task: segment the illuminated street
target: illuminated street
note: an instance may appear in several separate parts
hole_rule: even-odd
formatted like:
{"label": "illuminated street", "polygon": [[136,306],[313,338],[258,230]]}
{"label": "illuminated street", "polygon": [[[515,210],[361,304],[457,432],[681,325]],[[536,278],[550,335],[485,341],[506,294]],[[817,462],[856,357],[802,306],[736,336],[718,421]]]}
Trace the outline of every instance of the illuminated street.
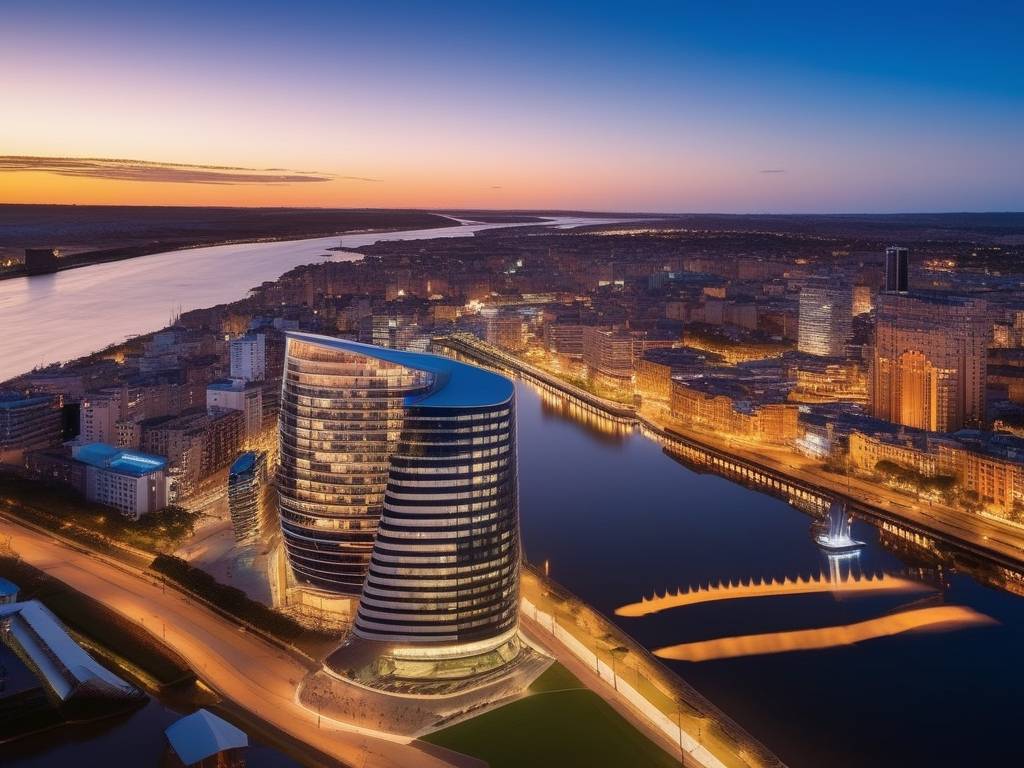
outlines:
{"label": "illuminated street", "polygon": [[374,733],[321,718],[296,703],[296,687],[310,669],[306,662],[268,643],[170,589],[165,589],[138,571],[110,563],[92,553],[85,553],[0,518],[0,537],[10,537],[10,545],[21,558],[145,627],[188,661],[200,679],[232,702],[292,737],[342,762],[360,766],[437,768],[448,764],[408,744],[408,739]]}

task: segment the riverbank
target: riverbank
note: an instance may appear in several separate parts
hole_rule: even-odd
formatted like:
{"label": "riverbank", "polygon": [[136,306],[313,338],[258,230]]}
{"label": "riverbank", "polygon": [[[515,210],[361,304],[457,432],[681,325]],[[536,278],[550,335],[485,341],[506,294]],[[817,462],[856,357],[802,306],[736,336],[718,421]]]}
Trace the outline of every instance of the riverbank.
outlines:
{"label": "riverbank", "polygon": [[[1024,584],[1024,531],[1018,526],[932,503],[924,505],[884,487],[849,475],[837,476],[792,451],[761,445],[745,445],[740,441],[692,431],[673,421],[664,409],[632,408],[600,398],[480,340],[460,335],[435,339],[435,343],[480,364],[517,375],[549,391],[554,391],[618,425],[645,430],[648,435],[664,445],[675,442],[716,457],[734,460],[737,469],[755,472],[767,482],[783,481],[795,488],[814,489],[821,495],[835,497],[847,502],[852,509],[876,520],[900,523],[964,549],[972,554],[990,558],[999,565],[1019,570]],[[712,460],[706,467],[723,475],[720,465]]]}
{"label": "riverbank", "polygon": [[[200,247],[290,241],[306,239],[449,227],[458,223],[453,217],[422,211],[191,208],[96,206],[42,206],[0,205],[0,263],[21,258],[25,248],[59,249],[65,254],[40,272],[50,273],[166,252],[176,252]],[[33,272],[16,264],[0,271],[0,280],[27,276]]]}

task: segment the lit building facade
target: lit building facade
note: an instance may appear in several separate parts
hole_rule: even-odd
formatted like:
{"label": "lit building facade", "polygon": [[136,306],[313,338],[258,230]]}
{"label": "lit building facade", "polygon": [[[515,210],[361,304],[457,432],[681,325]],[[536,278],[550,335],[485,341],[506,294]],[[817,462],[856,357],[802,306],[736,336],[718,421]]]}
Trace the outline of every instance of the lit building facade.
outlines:
{"label": "lit building facade", "polygon": [[754,405],[740,397],[708,390],[673,379],[671,394],[671,415],[687,428],[715,435],[727,435],[764,443],[781,444],[790,444],[796,441],[800,435],[798,406],[790,403],[773,402]]}
{"label": "lit building facade", "polygon": [[266,377],[266,336],[261,333],[252,333],[231,341],[229,346],[230,372],[231,377],[248,381],[263,381]]}
{"label": "lit building facade", "polygon": [[167,505],[167,485],[166,478],[167,460],[163,457],[132,451],[125,451],[110,445],[95,443],[75,446],[72,456],[75,461],[85,464],[85,497],[91,501],[114,508],[127,517],[137,519],[142,515],[161,510]]}
{"label": "lit building facade", "polygon": [[853,300],[852,290],[849,286],[829,284],[822,282],[805,285],[801,290],[799,304],[798,350],[802,352],[819,356],[839,357],[844,354],[846,345],[852,334]]}
{"label": "lit building facade", "polygon": [[230,466],[228,478],[228,504],[234,538],[239,544],[246,544],[258,541],[266,528],[267,504],[267,455],[263,452],[249,451],[240,455]]}
{"label": "lit building facade", "polygon": [[872,360],[870,401],[872,415],[891,422],[931,431],[952,432],[966,426],[979,424],[984,420],[986,360],[987,347],[991,326],[987,321],[987,306],[984,300],[940,294],[906,293],[883,293],[878,296],[876,338]]}
{"label": "lit building facade", "polygon": [[46,448],[59,444],[61,440],[61,413],[57,398],[49,394],[26,394],[10,391],[0,391],[0,464],[21,464],[26,452]]}
{"label": "lit building facade", "polygon": [[359,597],[353,635],[363,640],[429,645],[433,656],[486,653],[511,639],[517,629],[519,542],[515,442],[514,389],[506,378],[435,355],[396,351],[312,334],[288,333],[280,425],[279,507],[285,548],[297,580],[325,592]]}
{"label": "lit building facade", "polygon": [[210,383],[207,388],[206,395],[207,410],[211,413],[221,410],[229,410],[240,411],[244,414],[245,434],[248,439],[260,434],[263,424],[263,415],[262,384],[255,382],[249,382],[243,379],[231,379]]}

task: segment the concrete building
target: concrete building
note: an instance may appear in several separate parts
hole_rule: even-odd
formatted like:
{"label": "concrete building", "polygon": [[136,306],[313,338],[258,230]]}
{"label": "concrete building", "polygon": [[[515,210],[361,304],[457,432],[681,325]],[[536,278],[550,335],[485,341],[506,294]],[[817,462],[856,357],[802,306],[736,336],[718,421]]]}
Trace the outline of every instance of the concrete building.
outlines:
{"label": "concrete building", "polygon": [[79,440],[84,443],[97,443],[119,444],[118,423],[122,421],[131,421],[140,414],[142,394],[138,389],[126,387],[104,389],[97,392],[87,393],[80,404],[80,431]]}
{"label": "concrete building", "polygon": [[263,381],[266,377],[266,336],[262,333],[251,333],[231,341],[229,347],[230,369],[230,375],[232,379],[241,379],[248,382]]}
{"label": "concrete building", "polygon": [[526,347],[526,325],[522,316],[517,313],[510,314],[497,314],[487,319],[486,328],[486,341],[493,345],[511,352],[522,352]]}
{"label": "concrete building", "polygon": [[671,412],[673,417],[687,428],[715,435],[723,435],[772,444],[791,444],[800,437],[799,410],[795,404],[782,402],[752,401],[742,388],[708,381],[690,382],[672,381]]}
{"label": "concrete building", "polygon": [[798,345],[799,351],[809,354],[828,357],[840,357],[844,355],[846,345],[852,334],[853,300],[852,290],[849,286],[821,281],[815,281],[802,287],[800,291]]}
{"label": "concrete building", "polygon": [[0,390],[0,464],[21,465],[27,452],[46,448],[60,444],[62,435],[61,414],[58,397],[48,394],[25,394],[21,392]]}
{"label": "concrete building", "polygon": [[597,385],[625,391],[632,391],[635,359],[635,338],[629,331],[587,326],[583,328],[583,358],[589,368],[591,380]]}
{"label": "concrete building", "polygon": [[208,414],[220,410],[229,410],[240,411],[244,414],[245,434],[247,438],[255,437],[261,432],[263,425],[263,385],[258,382],[252,382],[242,379],[232,379],[214,382],[207,386],[206,401]]}
{"label": "concrete building", "polygon": [[985,384],[987,347],[991,325],[987,320],[987,306],[985,300],[935,293],[881,293],[878,298],[875,347],[872,356],[870,401],[872,415],[883,420],[929,431],[952,432],[967,426],[981,425],[985,415]]}
{"label": "concrete building", "polygon": [[241,449],[245,434],[245,417],[243,411],[219,410],[211,414],[202,411],[194,410],[179,415],[147,420],[142,423],[142,449],[150,453],[167,457],[170,464],[171,498],[176,499],[189,495],[201,480],[229,464]]}
{"label": "concrete building", "polygon": [[167,460],[162,457],[131,451],[124,451],[110,445],[96,443],[75,446],[72,455],[75,460],[86,465],[85,482],[85,495],[88,500],[119,510],[123,515],[136,520],[142,515],[162,509],[167,506]]}

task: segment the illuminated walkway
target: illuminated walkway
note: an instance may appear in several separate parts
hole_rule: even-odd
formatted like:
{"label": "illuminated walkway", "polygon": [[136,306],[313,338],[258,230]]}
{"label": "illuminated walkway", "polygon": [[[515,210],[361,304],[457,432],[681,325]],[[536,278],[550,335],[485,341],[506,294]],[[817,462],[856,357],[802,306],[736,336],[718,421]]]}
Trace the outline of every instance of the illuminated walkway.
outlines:
{"label": "illuminated walkway", "polygon": [[917,630],[941,629],[945,631],[975,626],[989,626],[998,623],[993,619],[964,606],[938,606],[907,611],[853,624],[823,628],[748,635],[687,643],[656,649],[654,655],[667,659],[698,662],[747,656],[822,649],[853,644],[860,642]]}
{"label": "illuminated walkway", "polygon": [[619,607],[614,613],[624,617],[641,617],[674,608],[703,603],[737,599],[823,593],[841,594],[890,592],[895,593],[930,592],[930,587],[915,581],[885,574],[862,576],[850,576],[838,579],[821,574],[813,577],[804,577],[762,580],[734,581],[658,595]]}

